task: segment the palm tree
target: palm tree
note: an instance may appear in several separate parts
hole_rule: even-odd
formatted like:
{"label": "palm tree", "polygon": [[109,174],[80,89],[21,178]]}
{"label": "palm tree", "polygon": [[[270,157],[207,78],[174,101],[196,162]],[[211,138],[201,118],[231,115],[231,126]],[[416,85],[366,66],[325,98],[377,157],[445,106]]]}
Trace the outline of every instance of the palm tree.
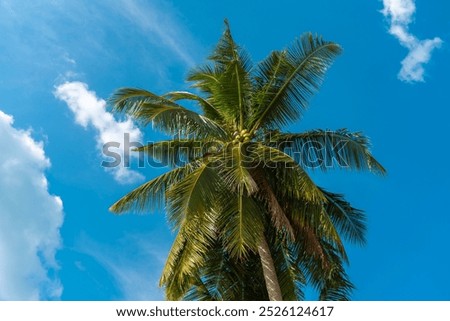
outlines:
{"label": "palm tree", "polygon": [[[307,173],[307,167],[313,166],[325,170],[337,165],[352,169],[384,174],[386,170],[370,155],[368,139],[361,134],[343,130],[327,131],[317,130],[300,133],[283,133],[282,128],[299,120],[308,106],[309,99],[318,89],[331,63],[341,50],[338,45],[308,33],[303,35],[285,50],[274,52],[254,67],[247,53],[236,44],[225,20],[226,30],[206,64],[191,71],[188,78],[196,92],[176,91],[158,95],[142,89],[124,88],[117,90],[111,99],[114,112],[130,115],[143,126],[150,125],[176,138],[154,143],[138,149],[171,166],[171,170],[143,184],[116,202],[110,209],[114,213],[154,211],[165,208],[169,222],[177,233],[159,283],[165,287],[167,299],[250,300],[297,300],[303,298],[302,287],[309,282],[318,289],[322,300],[347,300],[352,288],[343,265],[347,258],[341,236],[356,243],[364,243],[364,214],[350,205],[342,195],[331,193],[316,185]],[[183,107],[179,101],[194,103],[201,112]]]}

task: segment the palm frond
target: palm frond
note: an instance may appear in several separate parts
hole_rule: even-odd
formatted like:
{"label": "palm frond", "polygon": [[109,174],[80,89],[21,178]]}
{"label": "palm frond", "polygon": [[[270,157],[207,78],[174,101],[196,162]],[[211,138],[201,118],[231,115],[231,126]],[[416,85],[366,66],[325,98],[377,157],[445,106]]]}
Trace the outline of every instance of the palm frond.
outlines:
{"label": "palm frond", "polygon": [[325,207],[326,212],[343,237],[348,239],[349,241],[360,244],[365,244],[366,218],[363,211],[357,209],[351,206],[351,204],[344,199],[343,195],[328,192],[322,189],[323,193],[327,200]]}
{"label": "palm frond", "polygon": [[320,239],[320,237],[310,225],[303,223],[296,222],[295,225],[296,236],[295,243],[290,245],[295,249],[292,251],[298,255],[297,260],[301,260],[301,256],[305,255],[323,268],[327,268],[329,265],[328,259]]}
{"label": "palm frond", "polygon": [[219,237],[206,255],[205,263],[200,270],[200,276],[197,277],[195,284],[187,293],[184,299],[197,301],[201,300],[214,301],[263,301],[268,300],[267,293],[264,282],[260,282],[263,278],[261,262],[258,255],[252,252],[245,260],[233,258],[224,248]]}
{"label": "palm frond", "polygon": [[[290,215],[289,217],[295,229],[299,231],[306,231],[310,233],[309,237],[314,236],[316,240],[323,240],[330,244],[332,244],[343,260],[347,262],[348,260],[344,245],[336,227],[325,209],[326,203],[319,205],[318,204],[306,203],[302,200],[291,199],[289,202],[292,207],[290,210]],[[313,245],[317,245],[317,242],[313,240]],[[317,251],[320,253],[323,251]]]}
{"label": "palm frond", "polygon": [[322,248],[326,258],[327,265],[318,264],[317,259],[313,256],[304,253],[302,258],[297,262],[303,269],[309,283],[319,291],[319,300],[324,301],[345,301],[350,300],[350,296],[354,288],[347,275],[341,258],[335,247],[331,244],[323,240],[320,240]]}
{"label": "palm frond", "polygon": [[188,220],[183,221],[168,256],[160,281],[160,285],[166,287],[166,295],[169,300],[180,300],[185,294],[195,283],[199,273],[200,269],[205,263],[206,254],[215,238],[215,223],[217,214],[213,211],[209,211],[204,213],[198,214]]}
{"label": "palm frond", "polygon": [[271,246],[271,251],[275,265],[280,286],[282,292],[283,300],[288,301],[304,300],[304,294],[302,290],[306,283],[306,279],[302,271],[297,264],[297,254],[293,253],[293,249],[288,242],[279,242],[276,237],[272,239]]}
{"label": "palm frond", "polygon": [[[203,163],[188,175],[175,183],[167,189],[166,198],[167,196],[168,219],[175,229],[178,229],[185,221],[189,221],[198,216],[202,216],[215,208],[217,197],[216,193],[221,190],[220,181],[215,169],[208,166],[208,163]],[[209,233],[214,233],[214,230]]]}
{"label": "palm frond", "polygon": [[236,130],[243,130],[246,120],[252,86],[250,77],[251,63],[249,55],[241,48],[236,44],[233,38],[227,21],[225,21],[226,29],[212,54],[208,58],[211,62],[212,66],[207,66],[197,69],[190,73],[188,80],[196,82],[192,86],[203,89],[210,94],[206,101],[211,103],[229,126]]}
{"label": "palm frond", "polygon": [[[191,87],[196,88],[205,94],[206,98],[205,97],[206,102],[212,106],[216,106],[215,94],[220,88],[220,76],[222,71],[220,70],[219,66],[206,64],[207,65],[198,66],[188,72],[187,80],[192,82]],[[217,111],[223,120],[223,115],[221,114],[219,109]]]}
{"label": "palm frond", "polygon": [[[264,168],[267,176],[272,176],[272,181],[271,186],[277,190],[283,197],[294,197],[299,199],[303,199],[310,202],[319,204],[323,202],[325,198],[322,192],[302,167],[290,156],[286,153],[278,149],[262,144],[254,144],[255,147],[252,151],[252,159],[256,159],[258,156],[258,164]],[[278,184],[281,180],[285,184]]]}
{"label": "palm frond", "polygon": [[372,155],[370,151],[370,143],[367,137],[359,132],[352,133],[345,129],[340,129],[335,131],[327,130],[314,130],[298,134],[282,133],[277,133],[271,137],[269,144],[284,151],[293,157],[301,164],[305,167],[326,170],[337,167],[347,169],[366,170],[383,175],[387,172],[383,167]]}
{"label": "palm frond", "polygon": [[173,101],[145,90],[132,88],[121,88],[116,91],[110,100],[113,106],[113,111],[120,113],[125,113],[140,123],[144,126],[151,123],[154,128],[162,131],[168,134],[186,136],[193,135],[201,137],[212,136],[218,138],[224,138],[228,136],[219,125],[207,117],[185,108],[179,105]]}
{"label": "palm frond", "polygon": [[216,109],[209,101],[202,97],[193,93],[186,91],[171,91],[161,96],[172,101],[187,100],[194,101],[198,103],[202,109],[203,112],[206,117],[213,120],[217,122],[221,122],[223,120],[220,114]]}
{"label": "palm frond", "polygon": [[176,168],[153,179],[141,185],[120,199],[111,206],[109,210],[114,213],[121,213],[133,211],[143,213],[141,212],[154,211],[161,209],[165,206],[165,194],[168,188],[183,178],[191,173],[200,166],[200,162],[193,162],[185,165],[184,167]]}
{"label": "palm frond", "polygon": [[235,300],[242,300],[243,299],[244,290],[242,284],[245,278],[245,269],[243,264],[237,264],[224,249],[219,238],[208,252],[206,256],[206,264],[201,268],[200,275],[195,286],[193,286],[184,299],[191,300],[218,300],[222,301]]}
{"label": "palm frond", "polygon": [[247,143],[229,144],[225,147],[221,156],[218,160],[218,169],[223,181],[227,188],[233,191],[237,191],[238,187],[243,187],[245,195],[252,195],[259,189],[250,171],[252,167],[252,162],[253,160],[247,152],[247,146],[252,143],[246,142]]}
{"label": "palm frond", "polygon": [[324,301],[346,301],[350,300],[350,296],[354,288],[353,284],[350,281],[346,272],[342,261],[340,257],[336,252],[334,247],[327,244],[327,254],[329,258],[329,261],[334,262],[327,270],[323,271],[325,275],[324,274],[321,278],[319,290],[319,300]]}
{"label": "palm frond", "polygon": [[252,197],[245,195],[243,183],[241,184],[236,192],[232,193],[224,193],[221,197],[221,203],[223,207],[219,216],[218,226],[220,231],[220,236],[223,241],[223,245],[226,250],[233,258],[244,259],[251,253],[256,251],[264,231],[264,209]]}
{"label": "palm frond", "polygon": [[[173,243],[168,255],[160,280],[160,286],[165,286],[166,290],[166,295],[167,299],[172,300],[178,300],[183,294],[191,285],[192,279],[186,277],[185,279],[175,280],[174,276],[177,272],[176,267],[182,265],[178,262],[180,262],[186,249],[186,245],[188,241],[187,237],[181,228]],[[195,256],[191,262],[201,262],[204,258],[199,257],[197,253],[193,252]]]}
{"label": "palm frond", "polygon": [[298,119],[303,111],[307,108],[310,97],[318,90],[324,78],[326,72],[336,56],[340,53],[341,49],[337,44],[325,41],[320,37],[308,33],[301,36],[292,46],[281,52],[273,52],[266,60],[259,64],[255,78],[256,86],[252,104],[254,112],[252,116],[251,127],[251,133],[260,128],[280,128]]}

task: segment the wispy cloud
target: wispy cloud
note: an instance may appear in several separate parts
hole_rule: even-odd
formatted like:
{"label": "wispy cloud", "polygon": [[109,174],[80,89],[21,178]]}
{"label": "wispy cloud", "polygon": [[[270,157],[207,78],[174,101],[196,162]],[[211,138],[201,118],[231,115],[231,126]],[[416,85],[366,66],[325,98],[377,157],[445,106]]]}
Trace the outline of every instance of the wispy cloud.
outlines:
{"label": "wispy cloud", "polygon": [[118,8],[122,14],[134,24],[141,28],[146,34],[154,36],[152,42],[164,46],[174,53],[180,59],[189,66],[194,65],[194,59],[190,51],[193,43],[192,39],[186,30],[181,24],[177,23],[177,19],[173,14],[173,10],[165,10],[156,6],[157,1],[152,2],[135,0],[120,0]]}
{"label": "wispy cloud", "polygon": [[384,7],[382,11],[383,15],[389,20],[390,24],[389,33],[397,38],[402,46],[406,47],[410,51],[405,59],[401,62],[402,67],[398,75],[400,80],[408,82],[423,82],[425,70],[423,65],[430,61],[432,52],[435,48],[439,48],[443,42],[438,36],[432,39],[420,40],[415,36],[409,32],[409,26],[413,21],[416,8],[414,0],[383,0]]}
{"label": "wispy cloud", "polygon": [[[167,250],[159,246],[155,245],[154,241],[150,240],[143,235],[128,235],[117,241],[113,244],[102,244],[93,240],[84,234],[82,234],[77,243],[76,250],[93,258],[108,271],[108,272],[114,279],[121,293],[122,297],[115,299],[124,300],[163,300],[163,291],[158,287],[159,279],[164,263]],[[88,271],[88,267],[79,262],[78,265],[82,265],[80,270]]]}
{"label": "wispy cloud", "polygon": [[58,279],[54,275],[59,266],[55,260],[55,252],[60,246],[60,228],[63,222],[63,205],[60,198],[49,193],[45,171],[51,164],[45,154],[42,143],[33,140],[30,131],[20,130],[13,127],[13,117],[0,111],[0,186],[0,300],[24,300],[59,299],[62,292],[62,287]]}
{"label": "wispy cloud", "polygon": [[[135,142],[141,141],[142,133],[129,118],[123,121],[116,121],[112,114],[106,111],[106,101],[96,96],[95,92],[89,90],[87,84],[75,81],[76,82],[67,82],[58,86],[55,91],[55,96],[66,103],[75,116],[75,122],[85,128],[91,126],[97,130],[97,148],[101,153],[103,150],[103,145],[110,142],[115,142],[121,145],[116,148],[116,152],[120,155],[122,160],[118,166],[107,168],[107,170],[111,171],[118,182],[123,184],[132,183],[143,180],[145,178],[139,173],[124,166],[124,133],[129,134],[130,141]],[[137,157],[137,153],[132,153],[131,156]]]}
{"label": "wispy cloud", "polygon": [[34,1],[32,5],[22,1],[0,0],[0,27],[2,38],[0,45],[0,64],[4,64],[2,73],[9,87],[13,83],[21,86],[25,84],[35,87],[47,77],[51,80],[68,70],[90,75],[90,70],[82,69],[95,64],[96,70],[129,69],[131,65],[138,64],[157,79],[162,78],[174,64],[189,67],[194,63],[194,58],[198,50],[198,45],[175,9],[164,1],[117,0],[108,2],[83,0],[75,1]]}

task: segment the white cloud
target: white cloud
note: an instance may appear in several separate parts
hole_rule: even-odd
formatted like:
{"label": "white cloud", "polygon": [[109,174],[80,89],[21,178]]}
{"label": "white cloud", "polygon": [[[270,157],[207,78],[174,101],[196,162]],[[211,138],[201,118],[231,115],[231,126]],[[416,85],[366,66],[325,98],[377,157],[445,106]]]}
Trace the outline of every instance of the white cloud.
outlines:
{"label": "white cloud", "polygon": [[397,38],[402,46],[406,47],[409,51],[408,56],[401,62],[402,67],[398,75],[400,80],[408,82],[424,82],[424,64],[428,63],[431,58],[431,54],[434,49],[440,47],[443,42],[440,38],[436,37],[432,39],[420,40],[415,36],[409,32],[409,25],[413,20],[416,9],[414,0],[383,0],[384,7],[382,11],[383,15],[390,20],[390,26],[389,33]]}
{"label": "white cloud", "polygon": [[401,63],[402,67],[399,73],[399,79],[409,82],[420,81],[424,81],[424,75],[425,71],[423,65],[429,62],[431,58],[431,53],[435,48],[439,48],[443,41],[439,38],[434,38],[420,41],[410,48],[409,54],[407,56]]}
{"label": "white cloud", "polygon": [[[111,142],[119,143],[120,147],[115,148],[111,147],[109,150],[120,155],[122,161],[118,166],[105,168],[113,173],[116,180],[120,183],[133,183],[145,179],[141,174],[124,166],[124,134],[129,134],[130,142],[140,142],[142,137],[142,133],[129,118],[124,121],[119,121],[115,120],[112,114],[106,111],[106,104],[105,100],[98,98],[94,92],[88,90],[87,84],[75,81],[73,82],[67,82],[58,86],[55,91],[55,96],[59,99],[64,101],[74,114],[76,123],[86,128],[90,125],[96,129],[97,133],[97,147],[102,153],[104,144]],[[130,153],[130,157],[138,157],[137,153]]]}
{"label": "white cloud", "polygon": [[51,165],[43,149],[42,143],[34,141],[30,136],[30,132],[13,128],[13,117],[0,111],[0,185],[0,300],[22,300],[59,299],[62,292],[62,287],[57,277],[54,276],[58,266],[55,260],[55,252],[60,246],[60,228],[63,222],[63,207],[61,199],[57,196],[49,194],[47,180],[44,172]]}

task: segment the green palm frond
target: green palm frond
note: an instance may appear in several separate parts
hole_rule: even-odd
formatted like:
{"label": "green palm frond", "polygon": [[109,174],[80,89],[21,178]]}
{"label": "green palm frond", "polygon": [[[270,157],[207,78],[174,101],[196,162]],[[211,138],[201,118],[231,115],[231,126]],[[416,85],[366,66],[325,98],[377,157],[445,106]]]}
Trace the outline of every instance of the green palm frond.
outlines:
{"label": "green palm frond", "polygon": [[125,113],[144,125],[151,123],[154,128],[172,135],[182,135],[184,136],[195,135],[199,137],[211,136],[219,138],[226,138],[227,136],[221,127],[212,120],[204,116],[183,107],[171,100],[142,89],[128,88],[122,88],[117,90],[110,100],[113,106],[113,111],[120,113]]}
{"label": "green palm frond", "polygon": [[[258,144],[251,155],[258,156],[260,161],[259,164],[263,166],[267,176],[272,179],[271,185],[275,187],[282,199],[286,197],[291,197],[299,199],[303,199],[309,202],[320,204],[325,201],[325,197],[319,187],[314,182],[303,168],[290,156],[286,153],[275,148],[261,144]],[[277,182],[284,182],[284,184],[277,184]]]}
{"label": "green palm frond", "polygon": [[334,247],[329,244],[325,244],[326,251],[330,262],[333,263],[325,270],[321,272],[324,273],[317,284],[319,285],[319,300],[324,301],[346,301],[350,300],[350,296],[354,288],[353,284],[349,280],[348,276],[346,272],[341,258]]}
{"label": "green palm frond", "polygon": [[237,60],[239,60],[242,65],[243,69],[249,71],[252,67],[252,63],[250,58],[246,52],[235,42],[232,36],[229,24],[227,19],[224,19],[225,29],[222,35],[212,53],[207,59],[213,62],[224,70],[228,69],[231,63]]}
{"label": "green palm frond", "polygon": [[276,268],[281,290],[282,292],[283,300],[288,301],[304,300],[304,294],[302,290],[306,283],[306,278],[297,263],[298,254],[294,253],[292,246],[283,242],[278,242],[275,236],[271,243],[271,249]]}
{"label": "green palm frond", "polygon": [[273,52],[266,60],[259,64],[255,78],[257,83],[253,97],[254,114],[251,123],[251,133],[260,128],[280,128],[298,119],[302,111],[306,109],[310,98],[319,88],[324,78],[325,73],[337,55],[342,51],[337,44],[325,41],[320,37],[308,33],[301,36],[292,46],[281,52]]}
{"label": "green palm frond", "polygon": [[335,130],[337,131],[325,130],[315,130],[297,134],[281,133],[274,134],[270,139],[270,145],[283,150],[294,158],[300,163],[309,168],[318,168],[325,170],[337,167],[347,169],[367,170],[382,175],[386,174],[386,170],[383,167],[372,155],[370,151],[370,143],[367,137],[359,132],[352,133],[345,129]]}
{"label": "green palm frond", "polygon": [[236,130],[240,130],[244,129],[252,88],[252,84],[250,76],[251,64],[250,58],[246,52],[236,44],[232,36],[228,23],[225,22],[226,28],[214,51],[208,58],[212,65],[197,69],[191,72],[187,79],[194,82],[193,87],[202,88],[209,94],[206,98],[213,97],[213,101],[207,99],[215,108],[229,126]]}
{"label": "green palm frond", "polygon": [[[248,273],[249,268],[255,264],[252,264],[253,258],[244,262],[233,259],[224,249],[219,239],[207,254],[206,259],[208,263],[201,268],[200,277],[198,277],[196,284],[190,289],[185,298],[187,300],[201,300],[228,301],[251,300],[254,293],[250,293],[248,289],[253,284],[257,283],[252,281],[250,273]],[[254,268],[251,272],[253,275],[259,273]]]}
{"label": "green palm frond", "polygon": [[198,162],[193,162],[185,165],[184,167],[176,168],[153,179],[141,185],[120,199],[111,206],[110,209],[113,213],[121,213],[133,211],[141,213],[147,211],[155,211],[164,207],[166,199],[165,196],[167,189],[180,180],[191,173],[202,164]]}
{"label": "green palm frond", "polygon": [[185,91],[171,91],[161,96],[172,101],[187,100],[194,101],[198,103],[202,109],[205,116],[217,122],[219,122],[223,120],[221,116],[214,106],[207,100],[193,93]]}
{"label": "green palm frond", "polygon": [[318,262],[316,257],[305,252],[301,258],[299,258],[298,263],[306,275],[309,284],[310,284],[318,290],[319,294],[319,300],[324,301],[346,301],[350,299],[350,296],[354,288],[353,284],[349,281],[348,276],[345,271],[344,264],[341,257],[333,245],[323,240],[320,240],[321,245],[327,264],[323,265]]}
{"label": "green palm frond", "polygon": [[250,253],[246,260],[232,258],[224,249],[219,238],[205,257],[206,264],[201,268],[200,273],[201,277],[197,277],[195,284],[187,293],[184,299],[187,300],[201,301],[205,300],[212,301],[259,301],[268,300],[267,293],[264,282],[261,282],[263,275],[261,263],[257,254]]}
{"label": "green palm frond", "polygon": [[[221,190],[220,180],[214,168],[209,167],[207,163],[203,163],[188,175],[178,181],[168,188],[166,193],[168,212],[168,220],[177,230],[185,221],[189,221],[214,209],[217,201],[217,192]],[[211,235],[215,232],[211,230]]]}
{"label": "green palm frond", "polygon": [[341,235],[352,242],[360,244],[365,244],[366,218],[363,211],[357,209],[351,206],[351,204],[344,199],[343,195],[328,192],[322,189],[324,194],[327,199],[327,203],[325,207],[326,212],[331,219],[333,223],[339,231]]}
{"label": "green palm frond", "polygon": [[223,245],[227,252],[234,258],[245,259],[251,252],[255,252],[263,235],[264,227],[264,218],[265,214],[262,206],[250,196],[245,195],[244,190],[244,186],[241,184],[236,192],[224,194],[220,196],[223,207],[219,216],[218,227],[221,232],[220,236],[223,241]]}
{"label": "green palm frond", "polygon": [[325,207],[328,203],[324,203],[320,205],[307,203],[305,204],[303,200],[289,200],[293,207],[290,213],[290,219],[296,228],[300,227],[312,230],[319,240],[324,240],[335,247],[341,257],[347,262],[348,259],[343,242],[339,233],[331,218],[326,211]]}
{"label": "green palm frond", "polygon": [[259,189],[250,171],[252,167],[253,158],[249,157],[247,148],[251,143],[245,142],[247,143],[229,144],[224,148],[222,155],[218,159],[218,171],[219,171],[223,181],[227,188],[235,192],[239,187],[243,187],[243,192],[247,195],[252,195]]}
{"label": "green palm frond", "polygon": [[[178,273],[177,268],[181,265],[180,262],[183,258],[185,252],[188,238],[181,228],[173,243],[168,255],[160,280],[160,286],[165,286],[166,290],[166,297],[170,300],[178,300],[182,296],[186,289],[190,287],[193,279],[188,277],[182,278],[174,278],[175,273]],[[194,256],[190,262],[202,262],[204,258],[198,254],[200,253],[192,252]],[[187,258],[186,254],[184,258]]]}
{"label": "green palm frond", "polygon": [[[209,103],[212,107],[218,105],[215,99],[215,95],[220,89],[220,81],[221,71],[219,66],[206,64],[206,65],[196,67],[189,72],[187,78],[188,81],[192,82],[192,87],[197,89],[204,93],[206,97],[205,101]],[[219,114],[221,119],[223,119],[223,115],[219,112],[221,111],[214,107]]]}
{"label": "green palm frond", "polygon": [[207,264],[200,268],[200,272],[196,279],[196,281],[189,291],[184,295],[184,300],[193,301],[221,301],[232,293],[234,285],[237,284],[239,279],[237,275],[235,277],[230,271],[230,264],[223,252],[223,249],[218,245],[213,245],[212,249],[208,250],[206,257]]}
{"label": "green palm frond", "polygon": [[166,297],[170,300],[180,300],[195,282],[200,268],[204,265],[206,256],[205,255],[214,241],[215,237],[215,229],[214,227],[217,214],[213,211],[199,214],[189,220],[184,220],[175,239],[164,267],[160,282],[161,285],[166,287]]}

